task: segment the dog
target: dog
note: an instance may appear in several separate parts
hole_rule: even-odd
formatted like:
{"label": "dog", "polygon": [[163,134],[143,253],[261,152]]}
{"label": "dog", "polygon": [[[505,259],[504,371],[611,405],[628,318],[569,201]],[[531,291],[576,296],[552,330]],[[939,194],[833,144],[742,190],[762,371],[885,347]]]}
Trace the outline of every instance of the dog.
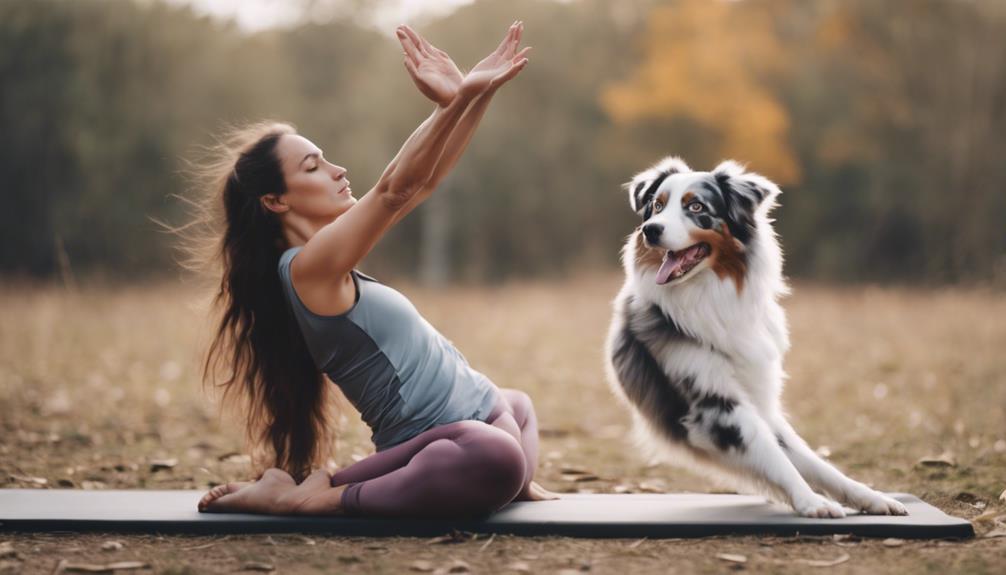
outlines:
{"label": "dog", "polygon": [[788,423],[780,403],[784,378],[783,358],[790,345],[786,317],[777,299],[790,292],[782,274],[782,253],[769,216],[780,190],[774,183],[733,161],[724,161],[710,172],[693,172],[679,157],[669,157],[637,175],[626,186],[630,206],[643,220],[627,240],[622,255],[626,279],[614,302],[613,316],[605,346],[606,370],[612,389],[632,410],[636,426],[650,446],[688,467],[722,477],[790,505],[801,517],[844,518],[843,505],[870,514],[906,515],[908,510],[900,502],[850,478],[813,452]]}

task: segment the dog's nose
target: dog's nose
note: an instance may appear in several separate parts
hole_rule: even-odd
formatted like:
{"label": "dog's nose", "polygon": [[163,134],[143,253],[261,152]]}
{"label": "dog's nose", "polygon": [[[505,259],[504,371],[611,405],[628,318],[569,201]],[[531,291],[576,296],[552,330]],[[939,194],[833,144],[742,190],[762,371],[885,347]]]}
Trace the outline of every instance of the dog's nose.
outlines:
{"label": "dog's nose", "polygon": [[654,245],[658,244],[663,231],[663,225],[650,223],[643,226],[642,230],[646,240],[649,244]]}

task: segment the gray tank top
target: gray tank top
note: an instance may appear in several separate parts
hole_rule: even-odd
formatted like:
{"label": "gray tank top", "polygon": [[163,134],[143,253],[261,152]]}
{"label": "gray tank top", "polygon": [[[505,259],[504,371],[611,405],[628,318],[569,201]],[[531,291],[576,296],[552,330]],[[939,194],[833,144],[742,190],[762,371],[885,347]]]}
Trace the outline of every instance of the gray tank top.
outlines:
{"label": "gray tank top", "polygon": [[356,287],[357,298],[350,310],[340,315],[326,316],[314,313],[305,306],[293,288],[290,273],[290,262],[303,247],[299,246],[286,250],[279,259],[278,269],[289,303],[317,367],[336,383],[372,430],[372,440],[379,451],[407,440],[432,427],[463,420],[486,420],[495,403],[495,386],[487,377],[471,368],[459,351],[421,316],[409,300],[400,293],[355,270],[350,273]]}

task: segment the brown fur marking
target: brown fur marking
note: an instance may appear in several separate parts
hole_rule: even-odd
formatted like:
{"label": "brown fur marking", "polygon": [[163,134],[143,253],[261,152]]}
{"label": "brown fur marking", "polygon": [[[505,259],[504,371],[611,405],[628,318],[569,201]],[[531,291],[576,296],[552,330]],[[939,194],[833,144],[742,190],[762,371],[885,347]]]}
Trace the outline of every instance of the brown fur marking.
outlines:
{"label": "brown fur marking", "polygon": [[634,235],[634,258],[637,269],[649,267],[654,267],[659,268],[664,258],[665,250],[651,248],[645,245],[644,238],[642,232],[637,229]]}
{"label": "brown fur marking", "polygon": [[738,241],[731,235],[728,227],[724,225],[720,230],[700,230],[692,233],[692,238],[699,242],[706,242],[711,246],[710,264],[712,269],[720,279],[728,277],[734,281],[738,294],[743,290],[747,266],[743,250]]}
{"label": "brown fur marking", "polygon": [[691,201],[691,200],[695,198],[695,193],[688,191],[683,194],[681,201],[681,205],[684,206],[688,205]]}

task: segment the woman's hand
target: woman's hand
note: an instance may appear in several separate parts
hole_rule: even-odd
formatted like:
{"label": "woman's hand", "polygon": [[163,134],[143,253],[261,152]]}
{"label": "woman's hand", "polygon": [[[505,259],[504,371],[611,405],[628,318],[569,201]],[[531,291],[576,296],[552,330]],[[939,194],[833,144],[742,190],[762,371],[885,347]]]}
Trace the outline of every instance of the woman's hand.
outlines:
{"label": "woman's hand", "polygon": [[526,55],[531,49],[527,46],[519,52],[516,52],[521,40],[523,29],[523,21],[517,21],[511,25],[501,43],[496,50],[476,65],[464,78],[460,90],[469,91],[476,94],[495,90],[518,74],[528,62]]}
{"label": "woman's hand", "polygon": [[411,77],[421,93],[442,107],[446,107],[455,97],[461,85],[463,77],[460,71],[447,53],[435,47],[409,27],[403,25],[397,29],[396,34],[405,52],[405,65]]}

